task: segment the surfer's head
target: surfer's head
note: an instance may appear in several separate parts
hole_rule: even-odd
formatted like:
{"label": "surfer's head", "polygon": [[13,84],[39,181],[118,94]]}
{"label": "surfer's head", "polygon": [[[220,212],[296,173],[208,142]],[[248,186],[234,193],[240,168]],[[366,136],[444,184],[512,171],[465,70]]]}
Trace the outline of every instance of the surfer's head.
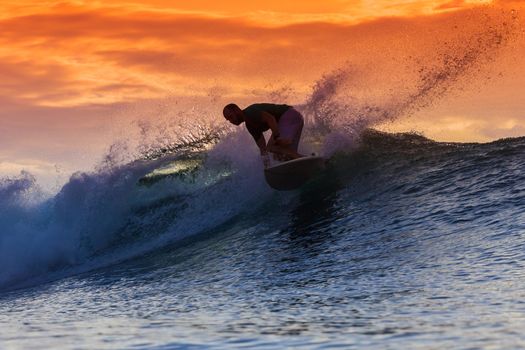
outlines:
{"label": "surfer's head", "polygon": [[244,115],[243,111],[235,104],[231,103],[224,107],[223,112],[224,117],[231,123],[235,125],[240,125],[244,120]]}

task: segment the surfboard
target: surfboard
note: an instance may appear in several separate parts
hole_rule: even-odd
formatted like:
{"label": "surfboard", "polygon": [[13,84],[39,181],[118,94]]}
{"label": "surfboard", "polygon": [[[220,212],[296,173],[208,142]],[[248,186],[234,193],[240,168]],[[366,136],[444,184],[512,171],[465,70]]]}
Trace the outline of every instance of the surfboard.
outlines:
{"label": "surfboard", "polygon": [[283,191],[296,189],[300,187],[326,167],[325,166],[325,160],[323,157],[315,156],[309,156],[287,161],[271,167],[264,169],[265,178],[269,186],[274,189]]}

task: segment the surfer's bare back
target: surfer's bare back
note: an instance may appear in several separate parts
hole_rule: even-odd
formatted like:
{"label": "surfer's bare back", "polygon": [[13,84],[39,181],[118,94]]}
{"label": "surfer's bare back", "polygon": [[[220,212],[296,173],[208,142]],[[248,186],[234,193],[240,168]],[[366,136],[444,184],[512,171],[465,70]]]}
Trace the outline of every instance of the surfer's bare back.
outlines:
{"label": "surfer's bare back", "polygon": [[[264,159],[265,167],[269,162],[267,156],[267,152],[271,152],[275,154],[282,160],[288,160],[303,157],[297,152],[304,122],[303,116],[291,106],[266,103],[253,104],[242,110],[235,104],[232,103],[225,106],[223,110],[224,117],[233,124],[237,126],[245,122],[247,129],[253,137]],[[272,134],[267,143],[264,137],[263,132],[271,129]]]}

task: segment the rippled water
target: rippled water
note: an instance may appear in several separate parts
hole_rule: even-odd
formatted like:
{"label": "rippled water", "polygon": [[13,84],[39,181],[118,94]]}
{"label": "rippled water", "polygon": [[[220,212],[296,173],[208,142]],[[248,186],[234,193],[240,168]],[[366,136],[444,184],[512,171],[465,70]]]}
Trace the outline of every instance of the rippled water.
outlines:
{"label": "rippled water", "polygon": [[[299,348],[474,349],[478,348],[509,349],[525,347],[525,176],[525,139],[504,140],[486,145],[439,144],[413,135],[389,135],[370,133],[358,151],[334,156],[320,178],[299,191],[279,194],[264,187],[257,201],[244,204],[250,207],[203,231],[118,263],[83,272],[74,268],[53,281],[4,292],[0,296],[0,344],[2,348],[148,349],[197,348]],[[160,209],[158,204],[149,208],[157,214]]]}

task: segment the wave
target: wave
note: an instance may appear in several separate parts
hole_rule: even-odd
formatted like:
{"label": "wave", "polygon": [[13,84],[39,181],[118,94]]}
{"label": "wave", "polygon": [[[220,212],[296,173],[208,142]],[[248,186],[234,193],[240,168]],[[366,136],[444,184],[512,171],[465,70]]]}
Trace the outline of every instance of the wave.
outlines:
{"label": "wave", "polygon": [[[331,157],[327,171],[308,188],[292,193],[275,193],[265,185],[259,160],[252,156],[251,140],[242,134],[231,135],[206,154],[175,155],[168,159],[137,162],[91,174],[75,174],[55,197],[39,202],[35,198],[41,196],[33,178],[27,173],[16,179],[4,179],[0,186],[2,233],[0,243],[0,285],[5,289],[30,284],[45,278],[72,274],[129,259],[195,235],[204,233],[244,215],[253,227],[265,223],[264,215],[254,214],[264,206],[284,206],[305,191],[333,194],[339,191],[353,191],[352,200],[366,202],[386,194],[404,201],[408,198],[418,202],[448,193],[452,197],[474,197],[479,204],[481,196],[500,196],[510,203],[521,203],[525,190],[523,186],[525,163],[520,156],[525,150],[525,138],[508,139],[486,144],[467,144],[439,143],[414,134],[387,134],[367,129],[361,136],[359,146],[350,150],[341,149]],[[189,159],[200,163],[199,170],[187,173],[175,170],[154,181],[140,184],[142,179],[153,171]],[[238,144],[246,143],[245,152],[239,152]]]}
{"label": "wave", "polygon": [[266,191],[262,176],[262,166],[257,158],[251,157],[250,147],[244,147],[245,152],[230,152],[243,142],[252,142],[242,135],[236,134],[224,138],[221,144],[206,153],[206,160],[190,181],[185,177],[168,177],[149,185],[141,184],[141,179],[154,170],[167,165],[192,159],[202,162],[202,152],[190,153],[176,153],[153,160],[141,160],[118,166],[100,168],[94,173],[75,173],[58,193],[51,198],[43,200],[33,177],[26,173],[17,178],[8,178],[0,181],[0,218],[2,223],[0,241],[0,286],[4,287],[24,282],[33,277],[69,267],[88,264],[92,267],[100,265],[94,258],[103,256],[104,264],[120,261],[163,245],[203,231],[228,220],[254,205]]}

